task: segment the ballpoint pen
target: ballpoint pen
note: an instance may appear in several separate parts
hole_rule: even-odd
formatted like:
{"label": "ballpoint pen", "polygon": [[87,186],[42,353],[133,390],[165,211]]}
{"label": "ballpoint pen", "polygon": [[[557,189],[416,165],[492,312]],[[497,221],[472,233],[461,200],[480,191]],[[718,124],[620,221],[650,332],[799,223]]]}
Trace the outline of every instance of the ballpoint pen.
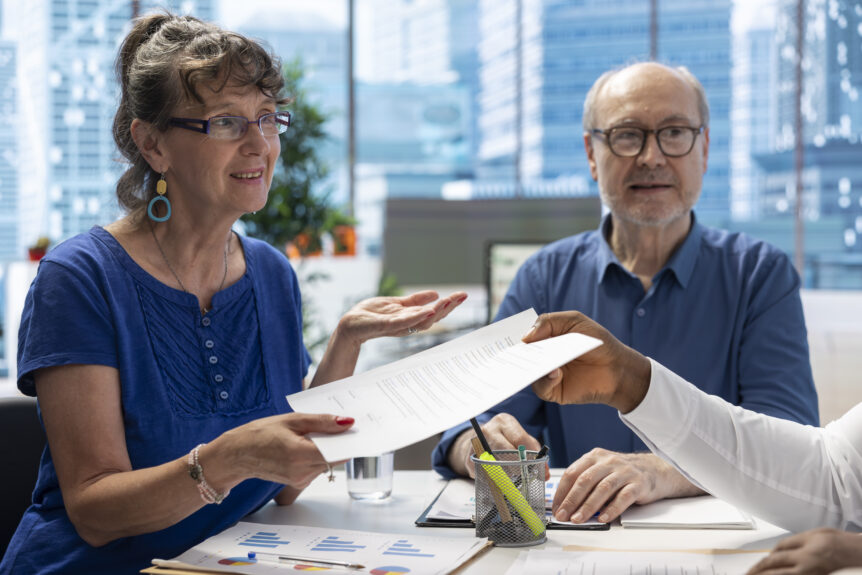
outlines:
{"label": "ballpoint pen", "polygon": [[310,563],[322,565],[343,567],[349,569],[364,569],[365,565],[351,563],[342,561],[330,560],[319,558],[314,558],[297,556],[264,552],[257,552],[252,551],[248,552],[248,559],[255,559],[277,563],[289,562],[290,563]]}
{"label": "ballpoint pen", "polygon": [[540,459],[546,455],[548,453],[549,449],[547,445],[543,445],[537,454],[536,453],[535,459]]}
{"label": "ballpoint pen", "polygon": [[529,498],[529,494],[527,480],[527,475],[525,471],[526,463],[526,447],[523,445],[518,445],[518,451],[519,459],[522,463],[520,468],[521,480],[521,489],[525,498]]}

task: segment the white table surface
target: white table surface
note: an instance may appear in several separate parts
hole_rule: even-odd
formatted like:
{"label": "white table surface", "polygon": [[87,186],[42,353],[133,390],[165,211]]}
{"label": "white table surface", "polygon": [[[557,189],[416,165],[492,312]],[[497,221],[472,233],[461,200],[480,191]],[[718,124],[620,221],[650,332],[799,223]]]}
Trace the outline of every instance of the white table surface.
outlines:
{"label": "white table surface", "polygon": [[[474,534],[473,529],[455,528],[418,528],[413,523],[446,482],[432,471],[396,471],[393,483],[393,495],[381,502],[353,501],[347,494],[344,474],[337,472],[335,481],[331,483],[322,476],[314,481],[291,506],[278,506],[272,503],[244,520],[255,523],[302,525],[381,532],[460,537]],[[548,530],[548,540],[543,545],[525,548],[494,548],[469,565],[462,573],[469,574],[504,573],[523,549],[558,549],[566,545],[580,545],[620,549],[689,549],[718,548],[771,549],[777,541],[789,533],[758,518],[755,530],[692,530],[624,529],[616,521],[609,531]],[[861,569],[851,572],[862,573]]]}

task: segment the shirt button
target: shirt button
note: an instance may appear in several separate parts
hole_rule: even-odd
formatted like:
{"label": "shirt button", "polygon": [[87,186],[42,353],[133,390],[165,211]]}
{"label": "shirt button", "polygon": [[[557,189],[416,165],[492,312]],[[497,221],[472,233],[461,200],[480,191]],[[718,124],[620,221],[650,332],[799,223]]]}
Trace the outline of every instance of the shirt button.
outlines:
{"label": "shirt button", "polygon": [[213,340],[206,340],[205,343],[205,347],[209,349],[211,349],[214,347],[214,343]]}
{"label": "shirt button", "polygon": [[221,383],[224,379],[224,378],[221,374],[217,374],[214,376],[214,380],[219,383]]}
{"label": "shirt button", "polygon": [[646,312],[644,308],[638,308],[636,312],[638,317],[644,317],[646,313]]}
{"label": "shirt button", "polygon": [[206,317],[204,317],[201,322],[204,327],[209,326],[211,322],[210,318]]}
{"label": "shirt button", "polygon": [[214,364],[218,363],[218,359],[217,356],[210,356],[209,358],[209,362],[214,365]]}
{"label": "shirt button", "polygon": [[229,396],[229,394],[228,392],[223,390],[219,393],[219,397],[223,400],[227,400]]}

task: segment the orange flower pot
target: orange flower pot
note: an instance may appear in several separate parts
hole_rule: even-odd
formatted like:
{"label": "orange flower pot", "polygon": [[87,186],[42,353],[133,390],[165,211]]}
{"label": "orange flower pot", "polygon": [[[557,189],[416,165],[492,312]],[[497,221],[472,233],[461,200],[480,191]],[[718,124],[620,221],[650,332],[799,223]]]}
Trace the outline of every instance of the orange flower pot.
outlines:
{"label": "orange flower pot", "polygon": [[332,234],[334,242],[333,254],[337,256],[356,256],[356,231],[353,226],[345,225],[338,225],[333,228]]}

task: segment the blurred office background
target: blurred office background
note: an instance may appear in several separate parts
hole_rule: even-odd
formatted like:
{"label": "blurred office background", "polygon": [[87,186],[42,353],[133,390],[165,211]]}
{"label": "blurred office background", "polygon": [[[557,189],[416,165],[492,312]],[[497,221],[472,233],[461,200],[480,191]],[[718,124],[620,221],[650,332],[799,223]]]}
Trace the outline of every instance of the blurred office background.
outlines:
{"label": "blurred office background", "polygon": [[[0,295],[1,299],[0,392],[14,393],[15,340],[21,301],[37,264],[27,262],[27,248],[43,235],[54,243],[118,217],[113,187],[121,167],[110,134],[117,98],[113,58],[132,17],[161,7],[214,21],[265,41],[286,62],[300,62],[308,98],[328,116],[325,142],[318,151],[331,170],[316,192],[357,218],[357,254],[306,258],[295,263],[309,288],[303,296],[322,336],[352,302],[378,292],[382,276],[404,288],[468,289],[471,296],[442,329],[452,334],[484,324],[516,264],[537,245],[596,226],[602,210],[584,155],[581,124],[583,99],[592,82],[606,69],[646,58],[688,67],[704,83],[711,107],[709,168],[696,211],[700,221],[767,239],[785,250],[801,267],[814,361],[825,422],[862,397],[862,383],[853,382],[862,353],[862,151],[862,0],[315,0],[0,0]],[[367,367],[448,337],[438,331],[411,339],[376,343],[363,358]]]}

